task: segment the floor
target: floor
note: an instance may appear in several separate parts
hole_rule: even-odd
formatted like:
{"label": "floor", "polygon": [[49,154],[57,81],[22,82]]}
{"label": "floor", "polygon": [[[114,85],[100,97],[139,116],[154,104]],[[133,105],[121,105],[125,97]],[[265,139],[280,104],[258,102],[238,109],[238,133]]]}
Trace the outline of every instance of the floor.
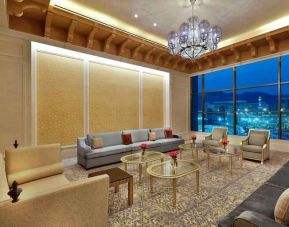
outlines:
{"label": "floor", "polygon": [[[146,173],[141,183],[138,179],[138,170],[137,166],[129,166],[128,170],[134,177],[134,204],[129,208],[127,204],[127,185],[121,185],[119,193],[114,193],[114,189],[110,189],[109,212],[109,225],[114,227],[119,226],[169,226],[173,227],[178,226],[217,226],[218,219],[232,210],[261,185],[280,168],[283,164],[289,160],[289,153],[277,152],[272,152],[271,159],[261,166],[259,162],[245,160],[241,169],[238,160],[235,160],[233,167],[233,175],[230,175],[227,163],[220,164],[217,158],[212,158],[210,170],[206,165],[206,158],[205,154],[201,153],[199,163],[201,167],[200,182],[200,193],[198,196],[195,191],[195,175],[186,176],[178,180],[177,197],[177,205],[175,209],[172,205],[172,194],[171,183],[167,180],[155,180],[153,194],[149,190],[149,179]],[[76,160],[73,158],[65,161],[65,174],[68,179],[72,181],[87,177],[88,173],[97,169],[86,170],[76,164]],[[96,170],[104,169],[116,166],[123,168],[123,164],[120,163],[99,168]],[[183,159],[191,159],[191,153],[188,152],[183,154]],[[167,157],[168,161],[171,158]]]}

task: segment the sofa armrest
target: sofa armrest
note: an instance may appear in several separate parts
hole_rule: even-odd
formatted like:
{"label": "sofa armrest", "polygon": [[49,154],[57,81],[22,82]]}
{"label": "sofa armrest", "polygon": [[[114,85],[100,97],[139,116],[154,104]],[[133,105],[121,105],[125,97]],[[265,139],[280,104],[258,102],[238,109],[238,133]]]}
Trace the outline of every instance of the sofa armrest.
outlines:
{"label": "sofa armrest", "polygon": [[245,227],[243,226],[250,227],[273,227],[283,227],[285,226],[278,223],[274,220],[259,213],[251,211],[243,211],[239,216],[235,218],[233,225],[233,227]]}
{"label": "sofa armrest", "polygon": [[86,144],[85,142],[85,138],[84,137],[82,138],[78,138],[77,141],[77,151],[78,155],[83,156],[81,157],[86,157],[86,153],[88,153],[92,152],[92,151],[91,147]]}
{"label": "sofa armrest", "polygon": [[16,226],[49,226],[98,226],[102,227],[107,226],[108,220],[108,202],[109,182],[109,178],[106,174],[100,176],[94,177],[70,183],[64,186],[35,195],[31,195],[22,200],[20,195],[20,201],[16,203],[11,203],[11,201],[6,201],[0,202],[0,219],[1,227]]}
{"label": "sofa armrest", "polygon": [[212,134],[211,134],[207,136],[206,135],[205,140],[212,140]]}

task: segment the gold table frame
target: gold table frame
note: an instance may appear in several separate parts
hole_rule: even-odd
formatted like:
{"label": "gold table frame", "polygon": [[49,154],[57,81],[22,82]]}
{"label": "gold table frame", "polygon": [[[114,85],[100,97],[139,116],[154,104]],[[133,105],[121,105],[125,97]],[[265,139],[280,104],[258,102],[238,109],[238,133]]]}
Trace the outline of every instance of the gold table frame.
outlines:
{"label": "gold table frame", "polygon": [[[172,181],[173,195],[173,206],[176,207],[176,199],[177,179],[188,175],[194,173],[196,174],[196,193],[199,194],[200,176],[200,166],[196,163],[191,161],[185,160],[178,160],[178,163],[179,167],[175,167],[175,173],[174,175],[173,171],[171,175],[163,175],[153,171],[154,168],[159,167],[163,167],[168,166],[166,167],[172,166],[172,165],[171,161],[168,161],[151,165],[147,168],[147,172],[150,176],[150,191],[153,192],[153,178],[167,179],[171,179]],[[190,163],[192,164],[192,168],[190,170],[184,171],[179,174],[177,174],[178,169],[182,163]]]}

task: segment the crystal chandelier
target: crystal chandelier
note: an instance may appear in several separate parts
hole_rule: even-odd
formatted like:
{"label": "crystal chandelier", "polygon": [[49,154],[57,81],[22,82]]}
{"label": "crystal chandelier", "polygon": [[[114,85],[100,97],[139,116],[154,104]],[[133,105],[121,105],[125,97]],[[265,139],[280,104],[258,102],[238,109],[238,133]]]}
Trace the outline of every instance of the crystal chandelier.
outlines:
{"label": "crystal chandelier", "polygon": [[221,39],[222,35],[222,31],[220,27],[216,26],[210,27],[210,23],[206,20],[199,21],[199,18],[193,15],[194,7],[196,0],[190,0],[192,8],[192,17],[188,18],[188,22],[182,23],[180,27],[178,32],[173,31],[169,33],[168,38],[168,46],[170,54],[174,55],[179,54],[184,58],[194,60],[198,57],[202,55],[207,51],[212,51],[216,49]]}

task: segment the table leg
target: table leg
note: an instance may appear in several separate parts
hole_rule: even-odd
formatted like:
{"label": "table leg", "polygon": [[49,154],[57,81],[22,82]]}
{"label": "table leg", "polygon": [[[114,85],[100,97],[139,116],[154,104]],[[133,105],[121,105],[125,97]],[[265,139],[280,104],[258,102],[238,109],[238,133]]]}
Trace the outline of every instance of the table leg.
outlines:
{"label": "table leg", "polygon": [[139,180],[141,183],[142,173],[142,164],[139,164]]}
{"label": "table leg", "polygon": [[197,149],[195,149],[196,153],[196,161],[200,160],[199,159],[199,150]]}
{"label": "table leg", "polygon": [[199,186],[200,182],[199,184],[200,179],[199,174],[199,170],[197,170],[196,173],[196,193],[199,194]]}
{"label": "table leg", "polygon": [[230,159],[229,165],[230,173],[232,176],[232,171],[233,157],[232,156],[229,157]]}
{"label": "table leg", "polygon": [[127,170],[127,163],[124,163],[124,166],[126,172]]}
{"label": "table leg", "polygon": [[210,155],[208,151],[207,153],[207,167],[209,170],[210,162]]}
{"label": "table leg", "polygon": [[131,177],[128,182],[128,204],[130,207],[133,203],[133,177]]}
{"label": "table leg", "polygon": [[172,179],[173,193],[173,206],[176,207],[176,179]]}
{"label": "table leg", "polygon": [[113,188],[115,188],[115,193],[119,192],[119,185],[117,185]]}
{"label": "table leg", "polygon": [[152,194],[153,190],[153,176],[150,175],[150,191]]}

